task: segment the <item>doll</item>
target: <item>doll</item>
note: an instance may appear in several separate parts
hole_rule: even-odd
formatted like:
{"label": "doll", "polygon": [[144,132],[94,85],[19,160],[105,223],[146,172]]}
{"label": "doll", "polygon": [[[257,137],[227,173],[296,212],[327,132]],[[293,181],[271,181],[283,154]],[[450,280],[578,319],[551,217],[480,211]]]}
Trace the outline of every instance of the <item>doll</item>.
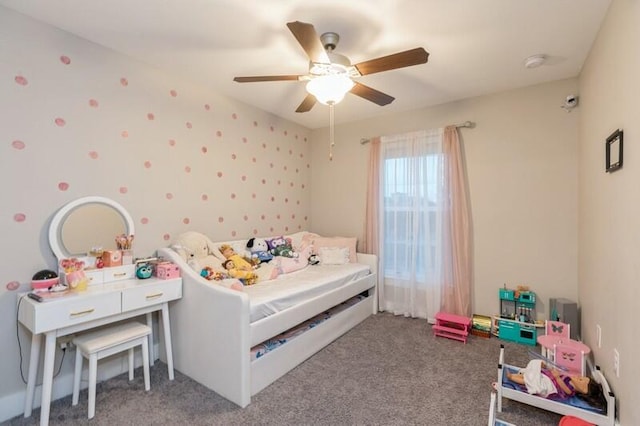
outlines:
{"label": "doll", "polygon": [[247,271],[251,271],[257,267],[254,263],[236,253],[234,249],[230,246],[225,244],[219,247],[219,249],[223,256],[227,259],[233,260],[235,265],[235,269]]}
{"label": "doll", "polygon": [[246,285],[252,285],[256,283],[258,278],[257,274],[250,270],[241,269],[237,268],[235,264],[235,260],[230,258],[223,262],[223,265],[230,277],[239,279],[241,281]]}

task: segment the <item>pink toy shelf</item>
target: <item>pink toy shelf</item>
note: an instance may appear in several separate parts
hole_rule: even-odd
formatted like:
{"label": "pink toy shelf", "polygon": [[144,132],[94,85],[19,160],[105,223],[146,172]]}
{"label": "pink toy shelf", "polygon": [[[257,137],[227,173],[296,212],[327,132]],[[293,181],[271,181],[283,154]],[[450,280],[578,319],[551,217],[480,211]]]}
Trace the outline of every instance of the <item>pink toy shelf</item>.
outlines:
{"label": "pink toy shelf", "polygon": [[467,339],[471,326],[471,318],[461,316],[442,312],[438,312],[435,316],[436,324],[432,326],[435,336],[439,336],[461,341],[466,344]]}

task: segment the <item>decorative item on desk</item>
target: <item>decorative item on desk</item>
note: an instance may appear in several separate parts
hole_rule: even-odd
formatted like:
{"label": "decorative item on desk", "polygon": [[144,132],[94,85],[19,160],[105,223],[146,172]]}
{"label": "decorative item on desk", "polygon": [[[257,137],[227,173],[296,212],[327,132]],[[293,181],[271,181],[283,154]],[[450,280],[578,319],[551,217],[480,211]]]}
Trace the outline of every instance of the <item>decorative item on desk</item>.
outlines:
{"label": "decorative item on desk", "polygon": [[151,277],[153,272],[153,268],[150,262],[144,261],[136,263],[136,277],[139,279],[146,279]]}
{"label": "decorative item on desk", "polygon": [[65,259],[61,259],[59,263],[62,271],[64,271],[64,279],[69,288],[76,291],[81,291],[86,290],[89,282],[89,279],[84,272],[85,262],[76,258],[67,258]]}
{"label": "decorative item on desk", "polygon": [[107,250],[103,252],[102,259],[105,267],[109,267],[120,266],[122,265],[122,252],[119,250]]}
{"label": "decorative item on desk", "polygon": [[134,239],[134,235],[129,235],[121,234],[115,238],[116,245],[118,249],[122,252],[122,265],[133,264],[133,257],[132,244]]}
{"label": "decorative item on desk", "polygon": [[31,284],[32,290],[48,290],[53,287],[59,284],[59,278],[57,273],[53,271],[49,270],[41,270],[34,274],[32,278]]}
{"label": "decorative item on desk", "polygon": [[163,279],[171,279],[180,277],[180,271],[179,267],[175,264],[167,261],[159,263],[155,264],[155,274],[158,278]]}

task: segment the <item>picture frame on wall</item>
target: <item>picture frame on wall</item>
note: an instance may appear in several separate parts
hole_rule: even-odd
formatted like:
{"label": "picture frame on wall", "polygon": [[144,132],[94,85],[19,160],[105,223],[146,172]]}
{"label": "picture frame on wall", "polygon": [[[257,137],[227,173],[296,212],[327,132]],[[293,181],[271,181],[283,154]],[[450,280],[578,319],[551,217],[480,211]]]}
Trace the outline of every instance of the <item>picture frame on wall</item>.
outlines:
{"label": "picture frame on wall", "polygon": [[608,173],[613,172],[621,168],[623,164],[623,130],[618,129],[612,133],[606,140],[605,147],[606,145],[606,172]]}

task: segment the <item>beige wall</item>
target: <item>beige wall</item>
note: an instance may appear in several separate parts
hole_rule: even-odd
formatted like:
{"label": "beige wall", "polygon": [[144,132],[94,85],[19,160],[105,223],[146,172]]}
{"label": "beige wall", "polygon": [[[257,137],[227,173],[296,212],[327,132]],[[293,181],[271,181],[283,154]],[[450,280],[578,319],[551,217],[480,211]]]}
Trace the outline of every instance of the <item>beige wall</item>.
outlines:
{"label": "beige wall", "polygon": [[[334,161],[328,162],[327,129],[315,130],[312,135],[312,229],[318,233],[363,236],[368,147],[359,143],[361,138],[439,127],[468,120],[476,122],[474,129],[461,129],[470,189],[473,226],[474,279],[473,312],[481,314],[494,314],[498,312],[497,290],[505,283],[509,286],[525,283],[538,294],[538,317],[546,318],[549,297],[577,298],[577,126],[579,109],[569,113],[560,108],[567,95],[577,91],[577,80],[570,79],[532,87],[485,96],[403,114],[382,116],[378,118],[337,127]],[[335,114],[341,114],[339,104]]]}
{"label": "beige wall", "polygon": [[[640,74],[640,5],[637,1],[614,0],[580,77],[581,112],[579,130],[580,137],[579,150],[579,294],[582,307],[583,337],[593,349],[597,363],[601,365],[619,399],[619,422],[624,425],[640,425],[640,408],[638,404],[640,369],[640,345],[636,337],[637,314],[640,301],[640,161],[638,140],[640,136],[639,112]],[[604,172],[605,138],[618,128],[624,130],[624,167],[611,175]],[[620,356],[620,378],[616,378],[613,369],[613,350],[618,349]],[[597,348],[596,325],[602,327],[602,348]]]}

